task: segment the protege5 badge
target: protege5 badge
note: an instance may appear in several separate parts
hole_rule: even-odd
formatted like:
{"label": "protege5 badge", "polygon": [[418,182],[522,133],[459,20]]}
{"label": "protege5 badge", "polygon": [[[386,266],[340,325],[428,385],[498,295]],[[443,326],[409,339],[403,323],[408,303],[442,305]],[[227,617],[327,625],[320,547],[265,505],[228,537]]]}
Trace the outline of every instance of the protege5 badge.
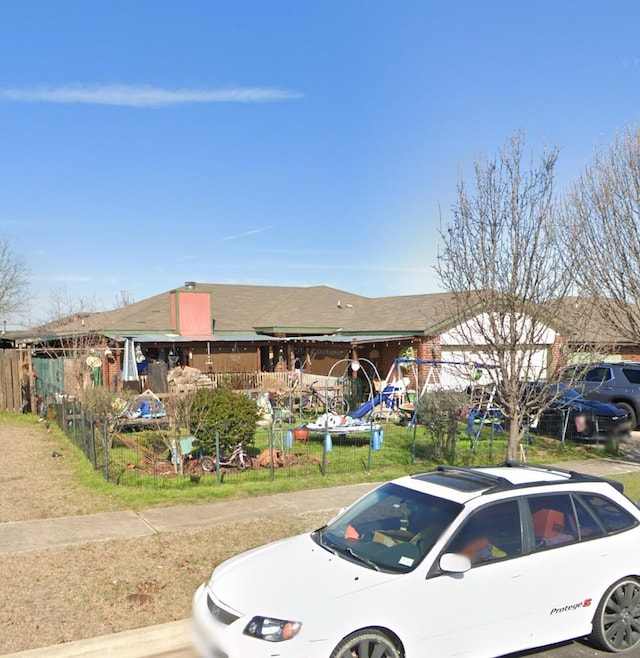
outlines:
{"label": "protege5 badge", "polygon": [[550,616],[570,611],[574,611],[574,610],[590,606],[593,600],[589,598],[581,602],[559,608],[553,608],[550,612]]}

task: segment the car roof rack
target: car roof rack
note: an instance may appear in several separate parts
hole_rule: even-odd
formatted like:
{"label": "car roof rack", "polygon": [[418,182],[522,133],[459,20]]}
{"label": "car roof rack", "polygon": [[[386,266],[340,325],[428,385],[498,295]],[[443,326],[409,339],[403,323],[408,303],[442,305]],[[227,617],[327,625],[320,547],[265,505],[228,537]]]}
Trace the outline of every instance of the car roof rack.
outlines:
{"label": "car roof rack", "polygon": [[524,468],[529,470],[560,474],[568,476],[566,481],[579,482],[599,482],[606,481],[619,491],[623,492],[624,487],[622,483],[605,477],[588,474],[566,469],[559,467],[540,464],[532,464],[524,462],[508,460],[497,465],[498,466],[512,468]]}
{"label": "car roof rack", "polygon": [[461,487],[452,484],[453,488],[474,489],[488,491],[511,488],[513,485],[506,479],[491,473],[485,472],[478,468],[446,465],[438,465],[436,469],[411,475],[412,478],[426,480],[432,478],[434,474],[451,475],[452,481],[465,482],[467,486]]}
{"label": "car roof rack", "polygon": [[[578,472],[553,466],[515,461],[505,461],[494,465],[471,467],[440,465],[434,470],[418,473],[411,475],[413,479],[427,480],[435,474],[452,475],[451,487],[458,488],[452,482],[456,480],[466,482],[468,486],[463,488],[482,490],[482,495],[498,491],[549,485],[549,480],[542,480],[518,483],[514,483],[503,477],[487,472],[487,469],[500,467],[511,468],[520,468],[532,471],[565,475],[564,483],[589,482],[607,482],[620,492],[625,492],[622,483],[608,478]],[[553,484],[563,484],[562,480]]]}

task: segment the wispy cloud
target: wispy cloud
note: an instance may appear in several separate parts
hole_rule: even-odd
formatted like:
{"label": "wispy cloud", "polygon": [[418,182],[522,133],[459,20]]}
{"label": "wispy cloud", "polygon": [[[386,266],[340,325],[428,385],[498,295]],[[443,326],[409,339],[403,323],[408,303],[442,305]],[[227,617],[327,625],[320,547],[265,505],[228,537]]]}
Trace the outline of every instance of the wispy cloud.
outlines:
{"label": "wispy cloud", "polygon": [[251,230],[238,234],[223,237],[217,240],[218,242],[222,242],[235,240],[252,235],[264,232],[271,229],[271,226],[267,226]]}
{"label": "wispy cloud", "polygon": [[145,85],[114,85],[97,86],[72,85],[57,87],[11,88],[0,89],[0,100],[16,102],[74,104],[91,104],[133,107],[159,107],[189,104],[231,103],[262,103],[282,101],[302,98],[303,94],[283,89],[251,87],[246,88],[210,89],[166,89]]}
{"label": "wispy cloud", "polygon": [[55,274],[46,276],[34,275],[29,277],[32,282],[60,282],[81,283],[93,281],[91,277],[79,275],[59,274]]}

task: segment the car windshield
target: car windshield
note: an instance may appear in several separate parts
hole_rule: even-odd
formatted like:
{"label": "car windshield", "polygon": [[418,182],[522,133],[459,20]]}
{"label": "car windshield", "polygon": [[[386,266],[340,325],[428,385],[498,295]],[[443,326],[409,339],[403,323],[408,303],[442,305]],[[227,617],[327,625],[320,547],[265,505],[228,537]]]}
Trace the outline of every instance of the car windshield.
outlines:
{"label": "car windshield", "polygon": [[576,389],[570,388],[564,383],[550,384],[547,389],[550,395],[554,396],[558,396],[557,399],[562,400],[568,400],[583,399],[583,397]]}
{"label": "car windshield", "polygon": [[446,529],[462,510],[462,505],[445,499],[406,488],[395,483],[387,483],[364,498],[341,515],[332,523],[312,533],[314,540],[326,549],[346,559],[380,571],[403,573],[414,569],[431,549]]}
{"label": "car windshield", "polygon": [[570,388],[562,388],[560,399],[571,400],[582,399],[582,395],[574,389]]}

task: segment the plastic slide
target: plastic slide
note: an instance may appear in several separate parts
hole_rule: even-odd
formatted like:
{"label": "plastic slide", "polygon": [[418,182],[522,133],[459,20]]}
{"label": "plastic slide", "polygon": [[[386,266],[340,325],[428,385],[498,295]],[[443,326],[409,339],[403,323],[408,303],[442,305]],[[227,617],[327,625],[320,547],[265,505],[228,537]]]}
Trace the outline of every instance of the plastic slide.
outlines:
{"label": "plastic slide", "polygon": [[380,403],[380,394],[378,394],[372,399],[367,401],[363,404],[357,409],[349,414],[350,417],[357,419],[364,417],[372,411],[374,407]]}
{"label": "plastic slide", "polygon": [[385,387],[382,393],[376,394],[372,399],[367,401],[357,409],[347,415],[355,419],[358,419],[363,417],[370,413],[376,406],[383,402],[389,407],[393,407],[393,395],[396,388],[392,385]]}

